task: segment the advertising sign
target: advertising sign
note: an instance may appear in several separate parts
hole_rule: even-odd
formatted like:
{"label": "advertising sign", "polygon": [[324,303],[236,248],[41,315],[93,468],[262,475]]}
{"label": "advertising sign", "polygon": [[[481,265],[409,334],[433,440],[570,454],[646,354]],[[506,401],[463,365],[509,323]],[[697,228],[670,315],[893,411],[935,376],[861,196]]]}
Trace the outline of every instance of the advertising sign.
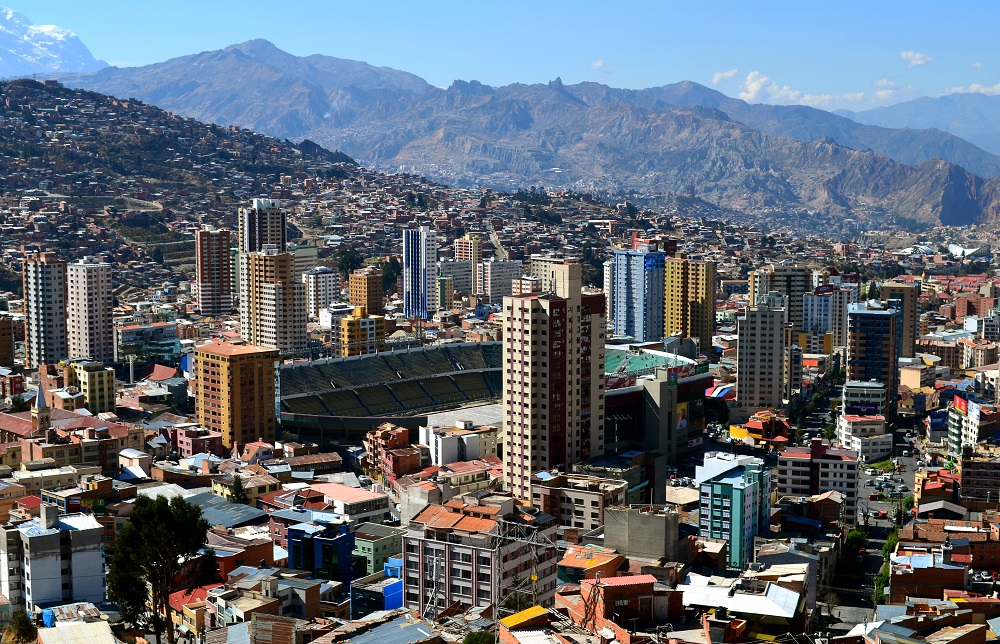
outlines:
{"label": "advertising sign", "polygon": [[955,410],[964,415],[968,415],[969,412],[968,407],[968,400],[957,395],[954,397],[953,406]]}
{"label": "advertising sign", "polygon": [[968,401],[967,409],[969,418],[972,423],[977,424],[980,422],[981,405],[972,401]]}

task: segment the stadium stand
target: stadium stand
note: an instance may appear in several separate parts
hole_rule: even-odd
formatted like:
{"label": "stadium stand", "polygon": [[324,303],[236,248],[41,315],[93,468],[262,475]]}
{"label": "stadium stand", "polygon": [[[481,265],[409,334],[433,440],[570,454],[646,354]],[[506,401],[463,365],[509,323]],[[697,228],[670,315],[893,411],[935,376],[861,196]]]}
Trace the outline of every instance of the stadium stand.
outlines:
{"label": "stadium stand", "polygon": [[422,409],[431,407],[435,404],[420,385],[415,381],[405,381],[388,384],[389,388],[406,409]]}
{"label": "stadium stand", "polygon": [[[331,414],[341,416],[366,416],[370,414],[364,407],[353,391],[349,390],[324,393],[318,396]],[[284,401],[286,404],[295,399],[289,399]]]}
{"label": "stadium stand", "polygon": [[464,373],[453,374],[452,378],[459,389],[467,395],[470,400],[483,400],[492,397],[480,372],[468,372]]}

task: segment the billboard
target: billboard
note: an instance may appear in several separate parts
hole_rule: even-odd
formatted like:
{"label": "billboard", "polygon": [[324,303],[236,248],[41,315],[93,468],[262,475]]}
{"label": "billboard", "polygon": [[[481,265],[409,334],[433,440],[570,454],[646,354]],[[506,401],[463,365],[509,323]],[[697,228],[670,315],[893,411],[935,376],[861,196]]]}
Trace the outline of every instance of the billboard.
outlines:
{"label": "billboard", "polygon": [[675,428],[675,436],[686,436],[690,420],[688,403],[678,403],[676,407],[676,416],[677,420]]}
{"label": "billboard", "polygon": [[968,405],[968,401],[965,399],[955,394],[953,402],[953,406],[956,411],[962,414],[967,416],[969,412]]}
{"label": "billboard", "polygon": [[838,288],[833,285],[827,284],[818,286],[814,290],[814,295],[820,295],[833,292]]}
{"label": "billboard", "polygon": [[877,415],[881,414],[880,407],[877,403],[863,402],[850,402],[845,408],[844,413],[848,415],[868,416],[873,415]]}
{"label": "billboard", "polygon": [[971,422],[978,425],[980,421],[981,406],[977,403],[972,401],[968,401],[967,409],[969,418]]}

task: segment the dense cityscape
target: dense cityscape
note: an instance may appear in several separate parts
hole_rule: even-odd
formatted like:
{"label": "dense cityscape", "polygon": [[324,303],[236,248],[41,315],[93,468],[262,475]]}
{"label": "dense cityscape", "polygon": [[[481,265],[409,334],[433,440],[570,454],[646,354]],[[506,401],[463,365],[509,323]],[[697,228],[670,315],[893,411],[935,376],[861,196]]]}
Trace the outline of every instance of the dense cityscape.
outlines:
{"label": "dense cityscape", "polygon": [[1000,230],[985,217],[961,227],[894,215],[865,195],[834,208],[756,200],[713,202],[695,181],[677,193],[627,190],[609,173],[563,185],[523,185],[527,170],[473,173],[466,165],[360,163],[343,152],[176,114],[134,97],[114,97],[37,75],[0,82],[0,638],[3,643],[393,644],[714,644],[745,642],[982,644],[1000,639],[1000,282],[992,250]]}

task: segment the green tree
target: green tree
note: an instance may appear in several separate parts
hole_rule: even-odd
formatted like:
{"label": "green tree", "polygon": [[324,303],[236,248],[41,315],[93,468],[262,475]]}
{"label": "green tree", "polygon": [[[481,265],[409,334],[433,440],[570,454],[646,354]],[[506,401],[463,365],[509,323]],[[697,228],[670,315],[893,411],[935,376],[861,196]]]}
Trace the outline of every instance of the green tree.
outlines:
{"label": "green tree", "polygon": [[155,632],[157,644],[161,644],[162,631],[166,630],[170,644],[174,644],[174,633],[163,616],[169,615],[169,594],[177,590],[194,588],[218,580],[218,572],[214,551],[204,549],[210,524],[202,517],[201,509],[177,497],[169,501],[162,497],[154,499],[140,496],[136,500],[128,520],[119,533],[112,554],[107,579],[108,599],[118,605],[121,617],[132,625]]}
{"label": "green tree", "polygon": [[824,438],[828,440],[832,440],[836,439],[837,435],[837,431],[835,426],[831,424],[832,425],[827,425],[824,429]]}
{"label": "green tree", "polygon": [[845,543],[845,552],[848,556],[853,557],[857,555],[860,550],[866,546],[867,542],[867,536],[862,530],[853,529],[848,534]]}
{"label": "green tree", "polygon": [[153,248],[151,256],[154,263],[162,264],[164,259],[164,253],[162,247],[158,246]]}
{"label": "green tree", "polygon": [[339,251],[336,257],[337,269],[345,280],[349,274],[362,266],[363,261],[361,255],[357,250],[349,248],[344,248]]}
{"label": "green tree", "polygon": [[[391,293],[395,292],[397,281],[402,272],[401,264],[398,258],[394,256],[382,264],[383,277],[382,282],[384,293]],[[379,312],[368,312],[374,314]]]}
{"label": "green tree", "polygon": [[894,552],[898,543],[898,532],[895,528],[888,536],[886,541],[882,549],[882,553],[885,558],[888,559],[890,555]]}
{"label": "green tree", "polygon": [[26,644],[38,641],[37,629],[27,614],[24,610],[19,609],[14,612],[4,629],[2,640],[5,644]]}
{"label": "green tree", "polygon": [[230,487],[230,495],[229,502],[247,505],[250,505],[250,499],[244,488],[241,475],[233,474],[233,481]]}

